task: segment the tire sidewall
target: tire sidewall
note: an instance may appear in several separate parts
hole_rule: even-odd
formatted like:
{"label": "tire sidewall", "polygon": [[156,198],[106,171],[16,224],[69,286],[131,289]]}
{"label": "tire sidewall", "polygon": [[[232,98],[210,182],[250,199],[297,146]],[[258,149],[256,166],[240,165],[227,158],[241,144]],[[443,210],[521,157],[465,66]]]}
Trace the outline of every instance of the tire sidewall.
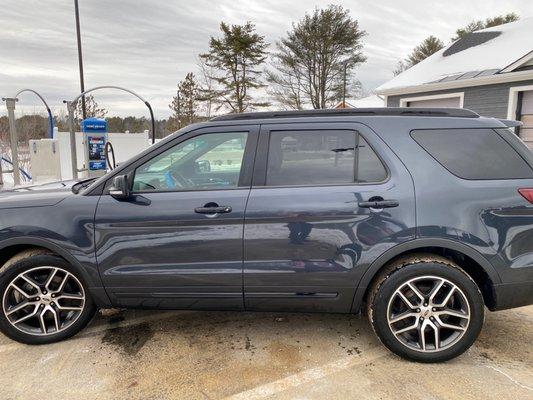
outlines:
{"label": "tire sidewall", "polygon": [[[0,273],[0,301],[2,305],[0,309],[0,330],[7,336],[14,340],[27,344],[44,344],[51,343],[63,340],[72,336],[85,327],[90,321],[94,315],[95,311],[95,306],[87,287],[80,274],[70,263],[59,257],[52,255],[38,255],[30,256],[17,261],[8,267]],[[23,332],[15,328],[8,320],[3,311],[3,303],[4,294],[9,284],[17,275],[33,268],[43,266],[59,267],[73,274],[82,284],[85,295],[84,309],[78,319],[66,329],[58,333],[44,336],[31,335]]]}
{"label": "tire sidewall", "polygon": [[[397,355],[411,360],[423,362],[442,362],[458,356],[467,350],[476,340],[481,330],[484,320],[484,305],[482,296],[475,282],[459,268],[439,263],[423,262],[404,266],[391,274],[380,286],[372,303],[372,318],[371,322],[376,333],[384,345]],[[447,279],[459,287],[467,299],[470,309],[470,320],[467,330],[458,342],[448,348],[438,352],[430,352],[426,353],[409,348],[399,341],[390,329],[387,316],[389,300],[397,288],[411,279],[425,275],[431,275]]]}

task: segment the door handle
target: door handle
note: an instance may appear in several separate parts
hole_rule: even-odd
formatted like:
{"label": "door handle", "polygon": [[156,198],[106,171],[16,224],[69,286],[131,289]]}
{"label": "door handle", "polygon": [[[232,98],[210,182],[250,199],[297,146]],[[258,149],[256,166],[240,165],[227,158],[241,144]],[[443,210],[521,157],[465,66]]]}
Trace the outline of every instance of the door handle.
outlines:
{"label": "door handle", "polygon": [[197,213],[202,214],[212,214],[225,213],[229,213],[232,211],[232,207],[228,206],[205,206],[203,207],[197,207],[193,210]]}
{"label": "door handle", "polygon": [[399,201],[395,200],[383,200],[385,199],[378,200],[374,200],[370,199],[369,201],[363,201],[358,203],[359,207],[366,208],[373,208],[378,209],[387,208],[391,208],[399,206]]}

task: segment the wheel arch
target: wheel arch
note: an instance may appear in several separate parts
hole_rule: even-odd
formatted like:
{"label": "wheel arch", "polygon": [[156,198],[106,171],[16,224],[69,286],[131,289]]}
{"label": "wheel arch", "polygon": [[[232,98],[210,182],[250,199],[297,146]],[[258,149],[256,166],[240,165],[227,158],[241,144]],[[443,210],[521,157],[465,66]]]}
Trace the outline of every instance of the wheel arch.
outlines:
{"label": "wheel arch", "polygon": [[23,251],[34,248],[40,248],[48,251],[57,256],[61,257],[73,266],[80,274],[84,282],[86,282],[88,289],[91,293],[96,304],[102,307],[110,306],[110,301],[102,285],[97,269],[90,271],[90,268],[84,267],[80,261],[67,250],[57,244],[42,238],[26,236],[22,237],[11,238],[0,242],[0,267],[4,265],[9,259]]}
{"label": "wheel arch", "polygon": [[372,262],[363,275],[358,284],[352,305],[352,312],[359,312],[366,300],[369,289],[374,281],[379,275],[380,271],[397,258],[406,255],[420,252],[433,254],[445,257],[458,263],[465,271],[476,283],[482,292],[484,301],[488,308],[492,310],[496,308],[496,296],[494,292],[494,285],[502,282],[496,270],[493,266],[484,256],[474,249],[462,243],[447,239],[433,238],[427,239],[417,239],[401,244],[390,249]]}

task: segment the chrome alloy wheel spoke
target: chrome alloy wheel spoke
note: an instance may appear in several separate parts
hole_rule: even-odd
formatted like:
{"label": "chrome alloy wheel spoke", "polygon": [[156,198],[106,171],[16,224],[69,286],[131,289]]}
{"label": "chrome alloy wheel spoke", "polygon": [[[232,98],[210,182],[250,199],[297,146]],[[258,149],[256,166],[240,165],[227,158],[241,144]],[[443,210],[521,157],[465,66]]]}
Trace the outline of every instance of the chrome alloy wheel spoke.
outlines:
{"label": "chrome alloy wheel spoke", "polygon": [[2,309],[8,321],[17,329],[27,334],[41,336],[55,334],[65,329],[71,325],[79,318],[85,307],[86,298],[82,284],[73,274],[59,267],[45,266],[31,269],[18,275],[9,283],[2,299]]}

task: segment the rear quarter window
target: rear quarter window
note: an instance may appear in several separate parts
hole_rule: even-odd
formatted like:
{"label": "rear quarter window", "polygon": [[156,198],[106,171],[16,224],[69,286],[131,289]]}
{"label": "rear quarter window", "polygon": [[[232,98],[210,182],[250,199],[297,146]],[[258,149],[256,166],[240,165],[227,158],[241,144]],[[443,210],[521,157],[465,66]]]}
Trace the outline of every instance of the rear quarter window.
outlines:
{"label": "rear quarter window", "polygon": [[506,141],[493,129],[436,129],[432,130],[416,130],[411,132],[412,138],[437,161],[453,174],[463,179],[476,180],[507,179],[520,179],[533,178],[533,171],[529,165],[511,145]]}

